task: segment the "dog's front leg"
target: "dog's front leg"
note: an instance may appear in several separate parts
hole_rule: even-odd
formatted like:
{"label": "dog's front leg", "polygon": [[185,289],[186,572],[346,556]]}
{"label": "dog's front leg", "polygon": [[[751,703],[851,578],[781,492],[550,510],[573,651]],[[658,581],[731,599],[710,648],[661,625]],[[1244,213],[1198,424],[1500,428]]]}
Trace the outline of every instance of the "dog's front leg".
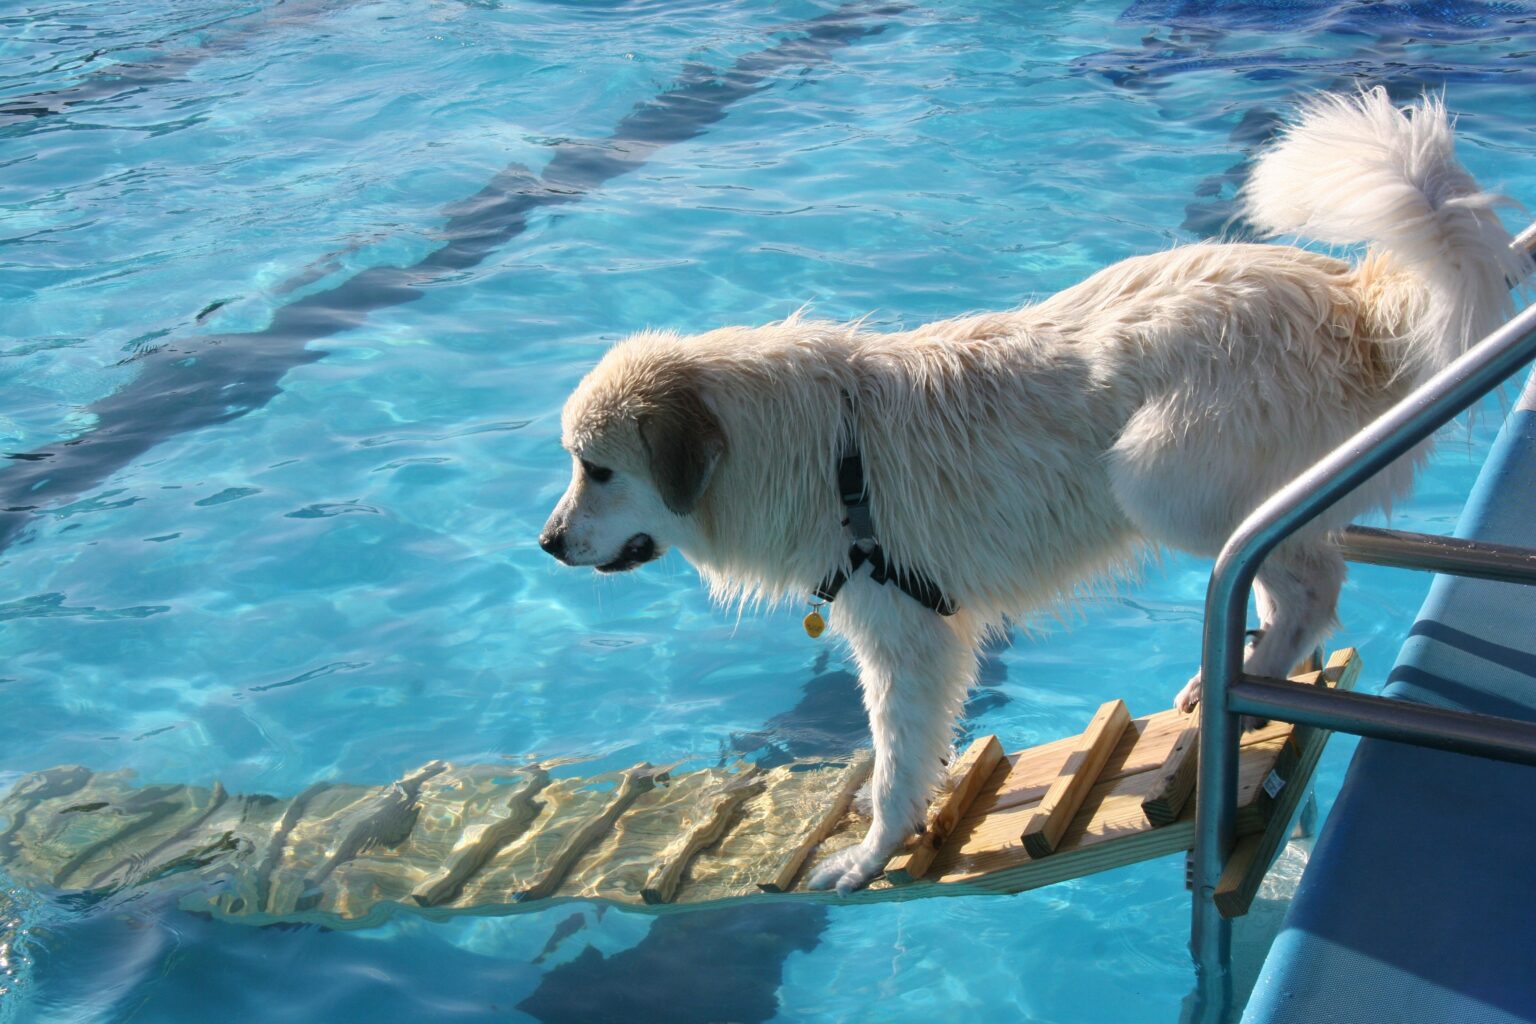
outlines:
{"label": "dog's front leg", "polygon": [[870,881],[922,822],[926,806],[943,776],[944,762],[952,750],[954,725],[977,670],[976,632],[965,612],[946,618],[922,606],[893,585],[879,585],[862,576],[849,582],[832,608],[831,627],[849,640],[859,668],[860,684],[871,727],[875,759],[870,784],[872,824],[862,843],[833,855],[814,869],[809,887],[849,892]]}

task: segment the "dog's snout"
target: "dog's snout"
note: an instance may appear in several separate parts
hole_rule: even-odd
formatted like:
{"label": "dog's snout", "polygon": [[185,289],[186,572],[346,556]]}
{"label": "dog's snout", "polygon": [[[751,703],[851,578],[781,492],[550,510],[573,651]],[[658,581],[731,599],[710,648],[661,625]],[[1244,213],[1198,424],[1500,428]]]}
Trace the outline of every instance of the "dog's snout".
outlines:
{"label": "dog's snout", "polygon": [[566,539],[564,530],[552,529],[544,532],[539,539],[539,545],[545,552],[561,561],[565,561],[566,551]]}

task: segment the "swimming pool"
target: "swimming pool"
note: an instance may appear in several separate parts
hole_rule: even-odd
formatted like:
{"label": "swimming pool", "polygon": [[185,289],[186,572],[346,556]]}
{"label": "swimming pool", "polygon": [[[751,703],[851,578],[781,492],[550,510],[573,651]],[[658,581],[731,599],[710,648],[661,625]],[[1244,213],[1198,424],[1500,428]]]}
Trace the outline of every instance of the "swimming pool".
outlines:
{"label": "swimming pool", "polygon": [[[297,793],[320,778],[381,784],[434,757],[467,764],[529,754],[580,759],[584,772],[743,753],[834,755],[862,742],[862,716],[842,652],[804,637],[796,608],[742,618],[714,609],[677,558],[613,580],[558,569],[534,538],[566,479],[557,418],[564,395],[605,346],[633,328],[767,321],[802,307],[891,327],[1045,295],[1120,257],[1191,240],[1225,226],[1244,157],[1297,92],[1381,80],[1405,96],[1444,85],[1474,174],[1536,204],[1536,16],[1530,4],[1033,4],[404,3],[301,0],[268,8],[223,3],[40,5],[0,13],[0,186],[4,186],[1,450],[18,455],[0,472],[1,514],[0,786],[60,763],[136,770],[145,783],[221,781],[231,792]],[[1175,858],[1018,896],[852,907],[756,907],[658,918],[592,904],[440,923],[405,914],[364,932],[242,928],[129,894],[85,902],[7,885],[0,1020],[916,1021],[959,1012],[1041,1021],[1173,1021],[1190,982],[1182,870]],[[1137,714],[1163,707],[1196,661],[1206,564],[1171,555],[1133,584],[991,652],[966,725],[1020,746],[1077,731],[1101,701],[1122,696]],[[1340,640],[1362,648],[1369,686],[1381,681],[1428,580],[1356,566],[1344,595]],[[1498,407],[1454,430],[1395,526],[1447,530],[1497,426]],[[1319,774],[1325,805],[1350,747],[1336,739]]]}

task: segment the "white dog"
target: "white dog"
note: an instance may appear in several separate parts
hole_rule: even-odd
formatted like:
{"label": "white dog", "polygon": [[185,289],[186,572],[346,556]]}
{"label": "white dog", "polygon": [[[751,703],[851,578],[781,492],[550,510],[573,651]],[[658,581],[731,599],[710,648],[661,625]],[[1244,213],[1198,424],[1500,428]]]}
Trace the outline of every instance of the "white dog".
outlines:
{"label": "white dog", "polygon": [[[1441,103],[1430,98],[1400,112],[1380,90],[1350,98],[1320,97],[1258,162],[1245,195],[1249,217],[1265,229],[1336,243],[1370,243],[1358,265],[1284,245],[1199,244],[1123,261],[1035,306],[938,322],[895,335],[798,318],[764,326],[723,328],[695,337],[648,331],[614,346],[565,404],[562,441],[574,459],[574,476],[540,541],[560,561],[610,572],[633,568],[676,546],[722,601],[753,603],[831,594],[830,628],[851,642],[873,734],[872,825],[863,842],[818,864],[810,885],[847,891],[868,881],[920,823],[953,741],[952,726],[977,668],[977,644],[987,630],[1070,599],[1091,581],[1130,566],[1157,544],[1211,556],[1259,502],[1509,315],[1508,285],[1525,273],[1492,209],[1499,203],[1454,162],[1452,133]],[[1281,677],[1329,628],[1345,567],[1327,532],[1406,491],[1416,460],[1408,458],[1271,554],[1257,578],[1262,635],[1245,662],[1248,673]],[[1198,676],[1176,699],[1187,710],[1199,700]]]}

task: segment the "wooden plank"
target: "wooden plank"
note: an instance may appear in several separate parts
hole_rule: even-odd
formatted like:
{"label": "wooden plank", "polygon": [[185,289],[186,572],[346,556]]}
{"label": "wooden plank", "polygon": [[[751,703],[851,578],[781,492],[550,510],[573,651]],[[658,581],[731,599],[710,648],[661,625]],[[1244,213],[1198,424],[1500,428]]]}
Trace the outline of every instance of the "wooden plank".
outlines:
{"label": "wooden plank", "polygon": [[[1093,787],[1053,855],[1038,860],[1031,858],[1020,842],[1021,831],[1034,809],[1029,805],[982,813],[975,807],[940,851],[927,875],[941,882],[978,881],[980,876],[1021,868],[1028,874],[1055,878],[1055,868],[1043,870],[1039,866],[1083,849],[1108,847],[1107,860],[1092,862],[1112,867],[1187,848],[1193,834],[1170,836],[1165,840],[1144,838],[1193,821],[1193,802],[1187,803],[1178,823],[1160,828],[1149,828],[1141,803],[1156,780],[1155,773],[1146,772],[1100,782]],[[1284,735],[1270,734],[1268,738],[1241,747],[1239,763],[1239,806],[1236,825],[1239,835],[1261,830],[1265,823],[1251,801],[1285,744]],[[1145,843],[1152,852],[1138,852]],[[1105,870],[1106,866],[1095,866],[1089,870]]]}
{"label": "wooden plank", "polygon": [[1035,859],[1053,852],[1093,786],[1111,753],[1119,743],[1131,720],[1124,702],[1118,699],[1106,703],[1096,712],[1058,776],[1034,810],[1021,835],[1025,850]]}
{"label": "wooden plank", "polygon": [[1067,842],[1055,853],[1045,858],[994,862],[985,869],[965,874],[945,875],[936,880],[935,888],[942,891],[951,884],[992,893],[1017,893],[1188,850],[1193,845],[1194,833],[1193,805],[1189,804],[1179,821],[1170,826],[1121,833],[1114,842],[1074,846]]}
{"label": "wooden plank", "polygon": [[550,782],[549,772],[541,766],[530,770],[528,779],[508,797],[506,816],[488,825],[473,838],[467,833],[453,851],[443,872],[417,886],[409,896],[419,906],[430,907],[450,902],[460,895],[466,882],[506,846],[525,833],[544,808],[535,798]]}
{"label": "wooden plank", "polygon": [[894,884],[907,884],[923,876],[931,864],[939,846],[947,839],[987,782],[991,780],[1004,755],[1001,743],[994,734],[973,741],[965,753],[951,765],[949,771],[951,783],[948,792],[931,806],[924,830],[909,849],[893,858],[885,868],[885,877]]}
{"label": "wooden plank", "polygon": [[658,862],[641,889],[641,897],[647,905],[665,904],[673,900],[687,868],[698,853],[717,842],[725,834],[741,804],[762,790],[764,784],[754,764],[738,777],[719,789],[711,798],[705,810],[697,816],[691,828],[658,855]]}
{"label": "wooden plank", "polygon": [[[1308,784],[1330,732],[1309,726],[1296,726],[1286,749],[1255,798],[1268,800],[1267,825],[1263,832],[1237,844],[1225,864],[1214,897],[1218,909],[1224,917],[1236,917],[1246,913],[1268,870],[1289,836],[1291,822],[1308,789]],[[1292,677],[1296,684],[1324,685],[1347,690],[1353,689],[1363,665],[1354,648],[1345,648],[1333,653],[1324,670]]]}
{"label": "wooden plank", "polygon": [[1143,810],[1152,826],[1162,826],[1171,824],[1178,819],[1195,787],[1197,772],[1199,739],[1198,716],[1191,713],[1159,772],[1156,783],[1143,802]]}
{"label": "wooden plank", "polygon": [[[1004,776],[983,789],[993,796],[978,801],[972,812],[982,810],[987,812],[1038,802],[1056,779],[1079,738],[1073,736],[1007,755],[1007,763],[996,770]],[[1106,781],[1157,770],[1165,764],[1173,747],[1188,724],[1189,715],[1171,709],[1134,719],[1100,773],[1100,781]],[[1244,745],[1267,740],[1290,730],[1286,723],[1272,723],[1266,727],[1245,733],[1242,740]]]}
{"label": "wooden plank", "polygon": [[[1072,736],[1007,755],[1006,773],[986,806],[991,809],[1001,809],[1039,801],[1046,793],[1075,747],[1078,737]],[[1137,774],[1161,766],[1180,729],[1170,725],[1171,719],[1161,713],[1133,720],[1101,774],[1101,779]]]}
{"label": "wooden plank", "polygon": [[1324,684],[1343,690],[1353,690],[1363,666],[1355,648],[1342,648],[1331,655],[1324,670]]}
{"label": "wooden plank", "polygon": [[[1189,715],[1161,770],[1159,786],[1149,794],[1143,808],[1149,820],[1155,826],[1167,825],[1176,820],[1194,790],[1198,774],[1199,714]],[[1319,651],[1313,651],[1293,670],[1292,677],[1319,671],[1323,668],[1318,658]],[[1266,723],[1265,728],[1272,728],[1275,723]]]}
{"label": "wooden plank", "polygon": [[[1248,879],[1257,876],[1261,881],[1268,865],[1261,855],[1264,845],[1264,833],[1253,833],[1237,839],[1224,865],[1217,892],[1225,896],[1218,896],[1217,905],[1222,917],[1233,918],[1246,914],[1258,887],[1245,896],[1241,895]],[[1192,888],[1192,880],[1185,887]]]}
{"label": "wooden plank", "polygon": [[776,893],[789,891],[803,864],[814,848],[829,836],[846,813],[856,793],[868,778],[873,766],[873,757],[866,752],[847,769],[842,785],[826,808],[825,813],[779,863],[778,867],[767,880],[757,883],[763,892]]}
{"label": "wooden plank", "polygon": [[553,895],[570,870],[591,845],[611,831],[616,821],[640,795],[652,789],[659,780],[665,777],[665,771],[643,763],[626,772],[616,793],[601,812],[574,830],[554,853],[536,880],[514,897],[517,902],[529,902]]}

